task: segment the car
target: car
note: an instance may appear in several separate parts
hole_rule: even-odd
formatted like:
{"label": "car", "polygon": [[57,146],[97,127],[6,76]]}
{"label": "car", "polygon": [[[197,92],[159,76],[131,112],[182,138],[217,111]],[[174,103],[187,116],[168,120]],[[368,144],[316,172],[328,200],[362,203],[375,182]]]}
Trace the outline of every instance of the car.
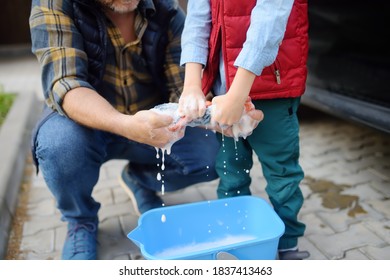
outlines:
{"label": "car", "polygon": [[309,10],[309,42],[308,75],[306,92],[302,97],[302,104],[323,111],[332,115],[363,124],[390,134],[390,49],[387,44],[389,32],[387,25],[390,7],[389,1],[375,0],[370,1],[350,0],[337,1],[333,0],[322,1],[316,0],[309,0],[308,4]]}

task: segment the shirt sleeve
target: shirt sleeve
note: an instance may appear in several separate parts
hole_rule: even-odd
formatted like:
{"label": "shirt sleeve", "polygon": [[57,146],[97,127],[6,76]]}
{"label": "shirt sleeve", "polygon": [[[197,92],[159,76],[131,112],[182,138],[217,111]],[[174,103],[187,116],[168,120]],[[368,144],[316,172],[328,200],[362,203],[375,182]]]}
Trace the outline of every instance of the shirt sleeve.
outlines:
{"label": "shirt sleeve", "polygon": [[267,66],[271,65],[275,60],[286,29],[287,22],[291,11],[294,0],[258,0],[256,5],[253,9],[251,15],[251,23],[247,31],[247,37],[242,49],[235,61],[235,67],[241,67],[257,75],[260,75],[263,69]]}
{"label": "shirt sleeve", "polygon": [[211,26],[211,18],[210,5],[209,0],[189,0],[187,7],[187,14],[183,32],[182,35],[182,41],[181,45],[182,49],[182,52],[180,64],[183,66],[188,62],[192,62],[199,63],[205,66],[207,62],[208,52],[208,43],[210,34]]}
{"label": "shirt sleeve", "polygon": [[61,114],[65,115],[62,105],[63,99],[69,90],[79,87],[83,87],[94,88],[87,82],[88,72],[88,62],[87,57],[83,49],[83,41],[81,36],[69,15],[71,15],[71,1],[55,1],[33,0],[31,12],[29,19],[32,43],[32,51],[36,56],[41,65],[42,73],[42,83],[43,91],[47,105]]}

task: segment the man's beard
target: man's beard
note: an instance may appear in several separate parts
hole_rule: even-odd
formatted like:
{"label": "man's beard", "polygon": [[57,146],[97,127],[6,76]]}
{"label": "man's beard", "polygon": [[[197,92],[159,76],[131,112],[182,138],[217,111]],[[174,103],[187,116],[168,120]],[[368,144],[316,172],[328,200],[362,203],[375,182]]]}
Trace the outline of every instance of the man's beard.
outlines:
{"label": "man's beard", "polygon": [[126,13],[134,11],[137,8],[140,1],[141,0],[96,0],[100,3],[105,7],[115,12],[120,13]]}

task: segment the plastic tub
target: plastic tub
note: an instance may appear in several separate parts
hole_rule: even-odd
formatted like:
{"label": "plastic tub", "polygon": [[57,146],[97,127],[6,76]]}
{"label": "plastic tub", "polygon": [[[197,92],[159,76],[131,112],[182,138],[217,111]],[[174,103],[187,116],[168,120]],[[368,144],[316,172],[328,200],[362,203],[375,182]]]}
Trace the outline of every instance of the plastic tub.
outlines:
{"label": "plastic tub", "polygon": [[230,198],[184,204],[153,209],[141,215],[138,221],[138,226],[127,235],[140,249],[145,259],[153,260],[162,259],[212,260],[217,259],[264,260],[275,259],[279,240],[285,229],[284,224],[268,202],[258,197],[252,196],[239,196]]}

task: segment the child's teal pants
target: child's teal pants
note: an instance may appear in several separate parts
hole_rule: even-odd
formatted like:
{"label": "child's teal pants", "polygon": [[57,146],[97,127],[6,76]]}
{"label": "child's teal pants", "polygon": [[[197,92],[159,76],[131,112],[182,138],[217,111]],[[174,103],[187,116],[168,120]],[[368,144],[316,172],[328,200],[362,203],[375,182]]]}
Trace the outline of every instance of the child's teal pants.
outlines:
{"label": "child's teal pants", "polygon": [[258,157],[267,185],[265,189],[275,210],[285,225],[285,234],[280,238],[279,249],[287,249],[297,246],[298,238],[302,236],[305,230],[305,225],[298,221],[298,214],[303,203],[303,196],[299,186],[304,174],[299,162],[299,126],[297,114],[300,98],[288,98],[284,99],[264,100],[253,100],[256,109],[262,110],[264,114],[264,119],[247,139],[240,138],[238,142],[229,137],[223,137],[218,132],[218,138],[221,142],[221,147],[218,153],[216,168],[220,181],[217,192],[219,198],[223,198],[241,195],[251,195],[250,187],[251,181],[250,173],[253,163],[253,150]]}

